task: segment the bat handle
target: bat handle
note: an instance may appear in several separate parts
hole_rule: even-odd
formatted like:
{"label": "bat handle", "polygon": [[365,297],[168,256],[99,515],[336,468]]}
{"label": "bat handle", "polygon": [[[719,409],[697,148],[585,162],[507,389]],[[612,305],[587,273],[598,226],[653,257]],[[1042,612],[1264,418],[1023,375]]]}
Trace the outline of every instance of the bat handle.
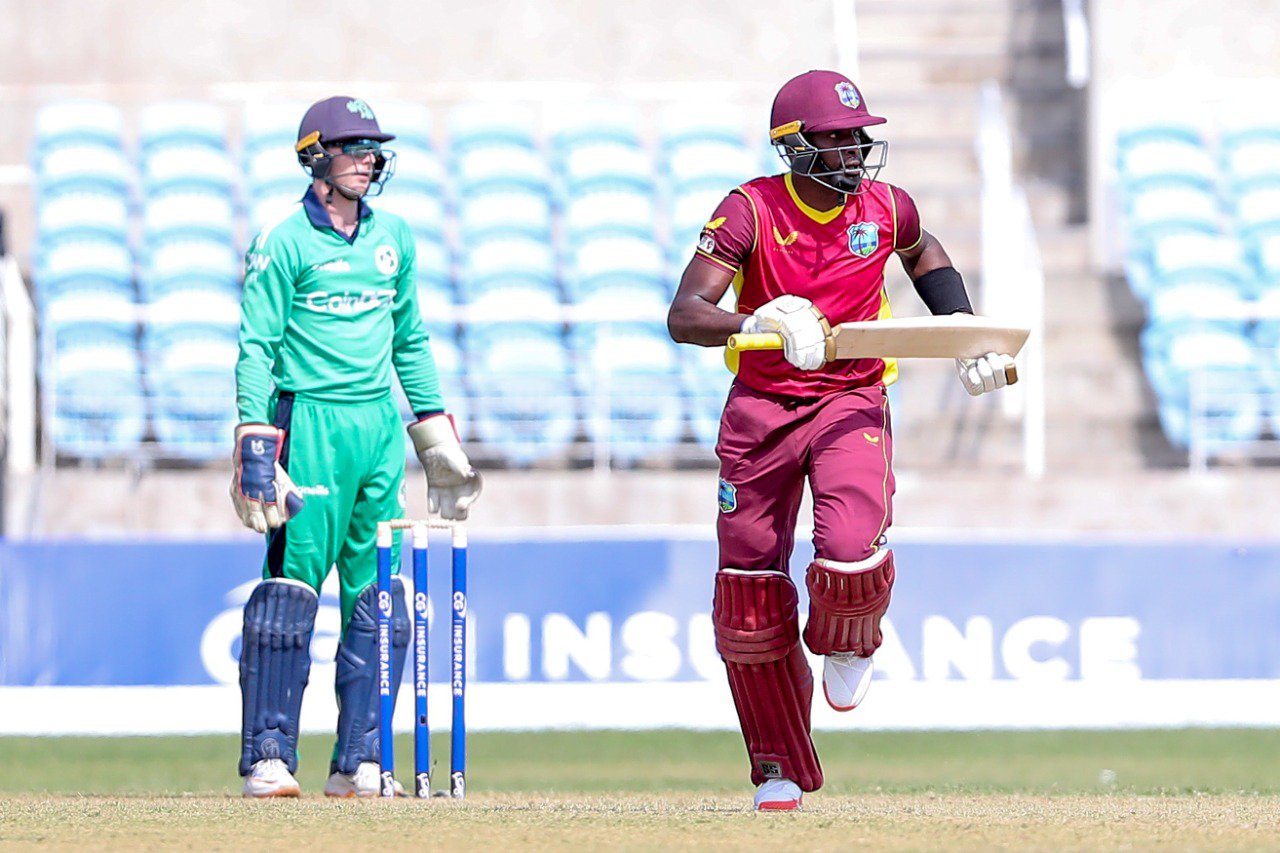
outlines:
{"label": "bat handle", "polygon": [[769,332],[767,333],[739,333],[731,335],[728,340],[727,345],[729,350],[738,351],[780,350],[784,348],[782,334]]}

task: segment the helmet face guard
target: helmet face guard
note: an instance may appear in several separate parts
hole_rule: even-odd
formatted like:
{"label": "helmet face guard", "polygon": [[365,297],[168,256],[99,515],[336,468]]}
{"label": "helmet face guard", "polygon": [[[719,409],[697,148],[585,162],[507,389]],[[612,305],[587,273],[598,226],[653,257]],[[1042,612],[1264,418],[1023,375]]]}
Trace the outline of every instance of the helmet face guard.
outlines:
{"label": "helmet face guard", "polygon": [[334,156],[327,151],[322,143],[319,132],[314,132],[301,139],[295,146],[300,164],[311,178],[322,180],[343,196],[351,200],[380,195],[387,181],[394,175],[396,153],[392,150],[383,148],[379,141],[366,139],[335,140],[328,144],[342,145],[342,153],[359,158],[372,152],[374,160],[368,188],[362,193],[355,192],[337,183],[335,179],[344,175],[331,175]]}
{"label": "helmet face guard", "polygon": [[[803,132],[803,122],[795,121],[773,129],[770,134],[772,143],[793,174],[810,178],[822,185],[841,193],[856,195],[866,190],[868,183],[874,182],[887,159],[888,142],[883,140],[874,141],[861,126],[853,129],[857,140],[854,144],[824,148],[813,145]],[[832,168],[823,163],[823,154],[831,154],[838,158],[839,166]],[[844,166],[847,153],[855,154],[857,165]]]}

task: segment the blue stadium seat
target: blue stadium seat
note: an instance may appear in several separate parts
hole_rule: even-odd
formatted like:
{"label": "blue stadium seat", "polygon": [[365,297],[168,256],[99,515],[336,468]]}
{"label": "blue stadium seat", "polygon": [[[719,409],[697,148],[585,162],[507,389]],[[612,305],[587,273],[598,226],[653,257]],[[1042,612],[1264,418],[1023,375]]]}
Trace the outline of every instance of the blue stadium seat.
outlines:
{"label": "blue stadium seat", "polygon": [[138,133],[140,145],[144,151],[163,146],[200,146],[216,149],[226,149],[227,119],[222,108],[212,103],[193,101],[171,101],[151,104],[144,108],[139,116]]}
{"label": "blue stadium seat", "polygon": [[41,369],[49,365],[51,356],[77,348],[106,346],[130,349],[136,346],[139,313],[138,307],[130,295],[119,290],[90,290],[86,289],[46,301],[42,306],[40,317],[42,358]]}
{"label": "blue stadium seat", "polygon": [[624,317],[629,320],[658,321],[665,320],[670,306],[670,300],[666,289],[659,284],[643,280],[618,280],[594,288],[577,299],[575,303],[578,310],[578,316],[585,320],[602,322]]}
{"label": "blue stadium seat", "polygon": [[185,459],[202,461],[224,456],[227,436],[234,432],[236,422],[234,369],[238,352],[235,339],[208,337],[194,333],[149,354],[148,371],[156,439],[164,454]]}
{"label": "blue stadium seat", "polygon": [[1262,290],[1270,291],[1280,287],[1280,230],[1270,233],[1260,233],[1249,243],[1249,254],[1259,278]]}
{"label": "blue stadium seat", "polygon": [[194,238],[190,239],[170,239],[155,241],[148,248],[139,282],[145,301],[154,301],[164,294],[177,290],[210,289],[239,294],[242,266],[242,259],[230,244],[224,241]]}
{"label": "blue stadium seat", "polygon": [[639,144],[607,138],[585,138],[564,145],[556,154],[566,193],[570,197],[581,194],[592,185],[604,182],[642,193],[653,193],[656,185],[656,175],[651,157]]}
{"label": "blue stadium seat", "polygon": [[43,302],[68,292],[83,290],[115,290],[132,295],[134,272],[133,258],[128,248],[120,241],[103,238],[83,238],[62,240],[37,246],[37,258],[34,277],[37,300]]}
{"label": "blue stadium seat", "polygon": [[611,229],[652,238],[657,214],[653,194],[614,184],[598,182],[579,190],[579,194],[567,201],[564,213],[564,226],[570,244],[593,232]]}
{"label": "blue stadium seat", "polygon": [[720,107],[705,101],[686,101],[671,104],[664,109],[658,119],[662,144],[666,148],[692,143],[713,142],[742,145],[744,141],[743,129],[744,123],[741,111],[728,107]]}
{"label": "blue stadium seat", "polygon": [[1219,234],[1225,222],[1217,196],[1199,185],[1175,181],[1149,183],[1133,191],[1127,199],[1126,219],[1131,233],[1140,239],[1148,239],[1174,231],[1189,231],[1210,234]]}
{"label": "blue stadium seat", "polygon": [[495,285],[516,281],[531,283],[551,292],[558,292],[556,282],[558,275],[555,254],[549,241],[521,234],[497,232],[464,244],[459,281],[461,292],[468,300]]}
{"label": "blue stadium seat", "polygon": [[1247,263],[1243,242],[1233,237],[1193,234],[1174,234],[1156,239],[1152,251],[1152,272],[1156,289],[1190,281],[1203,282],[1210,281],[1219,282],[1235,288],[1242,296],[1251,293],[1255,287],[1256,281]]}
{"label": "blue stadium seat", "polygon": [[387,184],[384,194],[409,190],[425,193],[442,198],[447,176],[446,169],[442,161],[433,151],[411,145],[402,145],[398,138],[387,145],[396,151],[395,170],[393,177]]}
{"label": "blue stadium seat", "polygon": [[36,218],[38,238],[41,242],[71,239],[88,239],[101,238],[124,243],[128,240],[129,206],[126,196],[117,192],[97,189],[84,191],[69,189],[55,193],[43,193],[37,197]]}
{"label": "blue stadium seat", "polygon": [[536,116],[529,109],[505,101],[493,103],[477,102],[460,105],[451,111],[448,122],[448,148],[460,154],[472,149],[496,146],[517,146],[531,149],[537,146],[531,129],[536,125]]}
{"label": "blue stadium seat", "polygon": [[140,164],[143,188],[147,194],[157,194],[175,190],[212,192],[230,196],[236,179],[236,171],[228,155],[224,150],[193,143],[160,145],[144,152]]}
{"label": "blue stadium seat", "polygon": [[458,202],[458,219],[463,243],[498,234],[526,235],[550,243],[552,227],[552,212],[550,200],[546,194],[516,187],[502,187],[489,185],[484,188],[459,197]]}
{"label": "blue stadium seat", "polygon": [[286,185],[281,183],[271,190],[255,196],[248,206],[247,213],[248,232],[250,241],[265,228],[279,222],[297,210],[306,189],[306,184],[301,181]]}
{"label": "blue stadium seat", "polygon": [[496,449],[509,464],[522,467],[559,454],[569,447],[577,433],[577,403],[569,356],[557,326],[522,323],[492,323],[468,328],[466,340],[476,436]]}
{"label": "blue stadium seat", "polygon": [[193,289],[175,290],[146,305],[144,312],[143,343],[149,358],[156,357],[172,346],[194,340],[237,343],[241,307],[238,298],[224,290]]}
{"label": "blue stadium seat", "polygon": [[483,291],[470,294],[465,304],[466,316],[472,324],[509,320],[551,323],[559,322],[562,314],[562,307],[558,292],[542,282],[524,280],[491,282]]}
{"label": "blue stadium seat", "polygon": [[429,151],[432,147],[433,125],[430,111],[422,104],[400,100],[379,100],[371,105],[374,109],[379,125],[385,132],[394,134],[397,138],[387,145],[397,151],[398,158],[403,157],[406,152],[413,149]]}
{"label": "blue stadium seat", "polygon": [[[584,401],[588,413],[585,418],[587,432],[593,441],[607,441],[612,459],[623,465],[629,465],[670,452],[684,435],[683,398],[672,391],[680,384],[679,353],[661,323],[604,323],[600,324],[580,324],[571,335],[577,355],[579,386],[590,391]],[[602,410],[609,415],[606,419],[589,413]]]}
{"label": "blue stadium seat", "polygon": [[615,99],[606,101],[568,102],[552,105],[548,123],[555,129],[552,135],[552,145],[559,153],[582,144],[593,144],[599,142],[611,142],[634,146],[639,146],[641,118],[638,109],[634,104]]}
{"label": "blue stadium seat", "polygon": [[1214,328],[1242,335],[1252,309],[1252,302],[1243,298],[1236,288],[1217,280],[1201,281],[1190,280],[1171,285],[1153,292],[1149,305],[1150,323],[1167,328],[1194,327],[1198,329]]}
{"label": "blue stadium seat", "polygon": [[310,104],[302,101],[284,101],[280,102],[258,102],[247,104],[242,119],[242,145],[247,161],[264,150],[277,149],[294,158],[295,167],[297,162],[293,152],[300,120]]}
{"label": "blue stadium seat", "polygon": [[167,240],[213,240],[233,244],[236,232],[236,219],[235,210],[229,197],[223,193],[204,191],[172,190],[147,197],[143,205],[143,227],[146,240],[149,244]]}
{"label": "blue stadium seat", "polygon": [[91,143],[119,149],[123,135],[124,121],[123,114],[118,107],[104,102],[83,100],[71,100],[48,104],[38,111],[35,118],[34,141],[37,154],[43,149],[55,146]]}
{"label": "blue stadium seat", "polygon": [[447,243],[442,238],[415,235],[416,273],[418,281],[453,289],[453,268],[451,254]]}
{"label": "blue stadium seat", "polygon": [[[1261,434],[1264,424],[1264,406],[1270,383],[1266,372],[1261,369],[1250,343],[1242,334],[1206,329],[1173,335],[1162,345],[1152,345],[1144,334],[1144,367],[1158,398],[1158,415],[1166,436],[1177,446],[1186,447],[1192,442],[1196,429],[1205,445],[1219,447],[1254,440]],[[1192,414],[1197,408],[1203,413],[1200,419],[1193,419]]]}
{"label": "blue stadium seat", "polygon": [[402,217],[413,233],[437,241],[443,239],[446,225],[446,216],[444,207],[438,196],[428,193],[406,188],[398,188],[370,200],[369,204],[375,211],[382,210]]}
{"label": "blue stadium seat", "polygon": [[705,448],[714,448],[718,438],[720,417],[725,403],[732,376],[726,366],[723,347],[681,346],[683,385],[689,408],[689,416],[692,434],[697,443]]}
{"label": "blue stadium seat", "polygon": [[548,193],[551,183],[551,172],[546,160],[535,148],[509,144],[492,144],[479,147],[455,150],[454,176],[460,198],[492,185],[504,188],[522,188],[533,192]]}
{"label": "blue stadium seat", "polygon": [[718,183],[685,187],[682,191],[671,196],[668,217],[670,232],[670,251],[686,261],[695,249],[700,232],[731,189]]}
{"label": "blue stadium seat", "polygon": [[659,246],[654,240],[624,233],[616,234],[604,232],[593,236],[584,236],[571,245],[566,265],[566,285],[574,301],[579,301],[595,290],[613,283],[620,283],[650,285],[658,291],[667,291],[667,275],[663,256]]}
{"label": "blue stadium seat", "polygon": [[52,443],[57,453],[90,459],[97,459],[131,454],[137,450],[146,432],[147,411],[136,352],[132,347],[105,345],[89,347],[78,347],[54,354],[51,366],[51,381],[45,382],[46,402]]}
{"label": "blue stadium seat", "polygon": [[1240,233],[1246,236],[1266,231],[1280,231],[1280,178],[1255,180],[1236,189],[1233,200],[1235,224]]}
{"label": "blue stadium seat", "polygon": [[1238,129],[1223,135],[1222,146],[1227,166],[1228,179],[1232,184],[1239,185],[1262,179],[1280,179],[1280,124],[1271,124]]}
{"label": "blue stadium seat", "polygon": [[308,183],[308,179],[290,144],[284,147],[274,146],[264,147],[252,153],[246,152],[245,167],[245,182],[250,202],[264,196],[287,192],[296,200],[302,197]]}
{"label": "blue stadium seat", "polygon": [[682,188],[707,184],[718,185],[726,192],[758,175],[758,160],[742,142],[727,142],[716,140],[707,140],[667,146],[664,161],[665,171],[673,190],[678,193]]}
{"label": "blue stadium seat", "polygon": [[1117,139],[1117,170],[1122,183],[1134,188],[1148,181],[1177,179],[1211,189],[1216,185],[1218,168],[1206,150],[1205,141],[1196,129],[1174,126],[1156,125],[1123,132]]}
{"label": "blue stadium seat", "polygon": [[121,149],[97,143],[84,142],[72,145],[64,145],[41,152],[35,167],[36,185],[40,193],[54,193],[66,191],[102,191],[123,194],[128,192],[133,183],[134,172]]}
{"label": "blue stadium seat", "polygon": [[423,284],[420,278],[417,288],[417,297],[419,312],[425,323],[453,323],[457,311],[456,296],[451,283],[439,283]]}

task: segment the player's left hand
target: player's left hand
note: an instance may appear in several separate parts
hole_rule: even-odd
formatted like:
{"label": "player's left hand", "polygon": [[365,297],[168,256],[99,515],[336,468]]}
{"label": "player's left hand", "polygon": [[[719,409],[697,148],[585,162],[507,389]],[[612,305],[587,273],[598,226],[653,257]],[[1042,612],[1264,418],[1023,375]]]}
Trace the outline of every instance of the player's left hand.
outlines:
{"label": "player's left hand", "polygon": [[806,298],[794,295],[785,294],[770,301],[761,306],[743,322],[741,331],[745,333],[774,332],[782,336],[784,357],[792,365],[802,370],[815,370],[823,366],[830,357],[831,329],[823,314]]}
{"label": "player's left hand", "polygon": [[419,459],[424,468],[428,483],[428,512],[439,513],[443,519],[462,521],[467,519],[470,507],[478,497],[482,488],[482,477],[473,468],[461,446],[452,417],[443,413],[427,417],[409,426],[408,431]]}
{"label": "player's left hand", "polygon": [[979,358],[956,360],[957,370],[960,380],[969,394],[974,397],[1001,388],[1016,381],[1016,369],[1013,357],[1006,354],[998,354],[993,352]]}

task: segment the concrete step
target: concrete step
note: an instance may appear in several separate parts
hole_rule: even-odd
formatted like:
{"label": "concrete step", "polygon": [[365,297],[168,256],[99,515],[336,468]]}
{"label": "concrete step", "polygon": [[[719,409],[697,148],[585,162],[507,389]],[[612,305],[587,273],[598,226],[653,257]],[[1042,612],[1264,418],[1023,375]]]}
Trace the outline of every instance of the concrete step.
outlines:
{"label": "concrete step", "polygon": [[1061,85],[1064,75],[1061,58],[1054,54],[1017,56],[983,50],[968,50],[962,47],[952,47],[941,50],[881,49],[864,51],[859,55],[861,83],[870,98],[877,86],[930,86],[944,90],[971,89],[988,80],[1006,81],[1013,79],[1015,67],[1018,81],[1037,86]]}

